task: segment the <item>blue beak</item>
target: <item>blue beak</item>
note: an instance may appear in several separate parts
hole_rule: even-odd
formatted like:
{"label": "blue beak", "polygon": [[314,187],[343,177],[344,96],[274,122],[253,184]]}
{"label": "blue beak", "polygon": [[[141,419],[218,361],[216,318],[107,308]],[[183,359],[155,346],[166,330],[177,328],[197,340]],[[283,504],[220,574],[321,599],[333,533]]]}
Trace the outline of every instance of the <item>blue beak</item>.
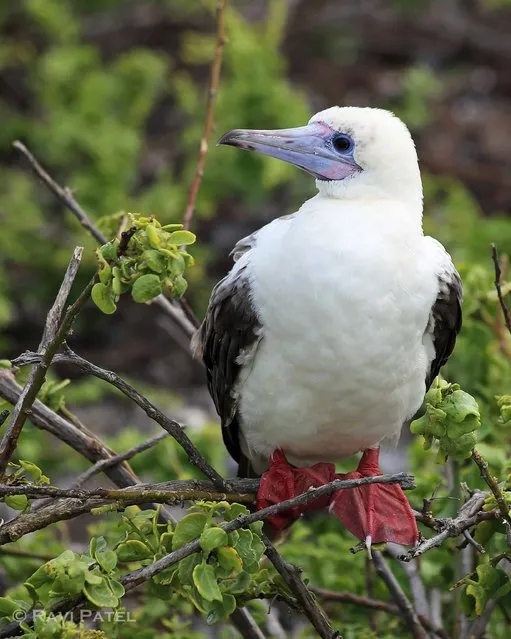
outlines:
{"label": "blue beak", "polygon": [[261,130],[235,129],[225,134],[219,139],[218,144],[229,145],[256,152],[279,159],[301,168],[320,180],[341,180],[361,170],[351,154],[344,155],[335,150],[332,145],[332,141],[335,131],[325,123],[319,122],[314,122],[305,126],[295,128],[275,130]]}

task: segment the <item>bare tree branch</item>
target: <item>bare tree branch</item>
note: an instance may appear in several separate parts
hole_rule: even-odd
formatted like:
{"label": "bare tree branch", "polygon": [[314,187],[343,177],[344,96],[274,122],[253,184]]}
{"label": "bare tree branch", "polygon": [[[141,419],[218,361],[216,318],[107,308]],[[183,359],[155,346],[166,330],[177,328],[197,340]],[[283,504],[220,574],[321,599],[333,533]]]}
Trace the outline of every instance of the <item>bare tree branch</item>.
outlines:
{"label": "bare tree branch", "polygon": [[[64,419],[39,401],[37,399],[31,407],[30,420],[35,426],[50,433],[68,445],[85,458],[93,463],[103,459],[110,459],[113,453],[93,433],[79,429],[68,421]],[[23,390],[21,386],[17,383],[10,369],[0,369],[0,397],[15,405]],[[139,480],[125,461],[120,466],[105,470],[105,474],[116,484],[120,486],[130,486],[136,484]]]}
{"label": "bare tree branch", "polygon": [[267,536],[264,533],[262,537],[266,547],[266,554],[289,588],[294,595],[301,606],[305,615],[306,615],[318,634],[323,639],[342,639],[340,633],[334,630],[326,615],[314,597],[301,579],[299,569],[295,566],[285,561],[277,551]]}
{"label": "bare tree branch", "polygon": [[107,459],[104,459],[97,462],[74,481],[72,487],[77,488],[84,484],[95,475],[108,469],[116,466],[123,462],[128,460],[153,447],[168,437],[169,433],[165,432],[157,435],[137,445],[122,453],[117,454]]}
{"label": "bare tree branch", "polygon": [[495,272],[495,279],[494,284],[496,289],[499,302],[503,315],[505,324],[507,329],[511,334],[511,314],[505,302],[501,287],[501,279],[502,273],[497,249],[495,244],[491,245],[492,256]]}
{"label": "bare tree branch", "polygon": [[237,608],[230,617],[232,622],[245,639],[265,639],[265,636],[252,617],[246,608]]}
{"label": "bare tree branch", "polygon": [[373,560],[377,571],[379,575],[385,583],[400,610],[412,633],[413,639],[427,639],[427,635],[422,625],[412,604],[406,596],[399,583],[390,569],[380,552],[373,552]]}
{"label": "bare tree branch", "polygon": [[189,229],[192,221],[195,208],[195,204],[202,179],[207,155],[209,147],[209,143],[214,123],[214,113],[217,93],[220,77],[223,53],[225,43],[224,16],[227,0],[217,0],[216,15],[217,27],[215,51],[211,67],[208,87],[206,112],[203,131],[200,143],[199,153],[194,177],[189,190],[186,206],[183,218],[183,224],[185,229]]}
{"label": "bare tree branch", "polygon": [[[330,591],[326,589],[309,585],[308,588],[325,602],[337,602],[351,604],[367,608],[371,610],[380,611],[402,617],[402,612],[398,606],[384,601],[358,595],[348,592],[342,592]],[[425,617],[417,613],[418,618],[426,630],[443,639],[450,639],[448,633]]]}
{"label": "bare tree branch", "polygon": [[38,349],[40,360],[33,368],[26,384],[12,412],[10,423],[0,443],[0,477],[4,474],[8,463],[17,445],[18,440],[27,417],[41,387],[45,380],[45,376],[55,354],[66,337],[76,316],[88,298],[92,285],[88,285],[85,290],[76,301],[68,310],[62,320],[62,313],[80,264],[83,248],[79,247],[74,250],[63,280],[54,303],[47,316],[45,327]]}
{"label": "bare tree branch", "polygon": [[462,506],[456,516],[452,519],[448,518],[440,520],[436,520],[442,529],[438,534],[421,542],[407,553],[397,556],[400,561],[408,562],[430,550],[441,545],[444,541],[450,537],[456,537],[463,533],[464,530],[471,528],[481,521],[488,519],[494,519],[497,514],[495,511],[481,511],[488,494],[487,492],[476,491],[472,497]]}
{"label": "bare tree branch", "polygon": [[[228,490],[225,480],[211,466],[197,449],[186,434],[181,424],[165,415],[129,384],[112,371],[103,369],[89,362],[75,353],[67,347],[64,354],[57,355],[55,361],[70,363],[74,365],[83,372],[94,376],[107,382],[119,390],[133,401],[152,419],[165,429],[182,447],[185,451],[191,464],[195,466],[222,491]],[[39,361],[39,354],[30,352],[22,355],[14,360],[15,365],[24,365]]]}

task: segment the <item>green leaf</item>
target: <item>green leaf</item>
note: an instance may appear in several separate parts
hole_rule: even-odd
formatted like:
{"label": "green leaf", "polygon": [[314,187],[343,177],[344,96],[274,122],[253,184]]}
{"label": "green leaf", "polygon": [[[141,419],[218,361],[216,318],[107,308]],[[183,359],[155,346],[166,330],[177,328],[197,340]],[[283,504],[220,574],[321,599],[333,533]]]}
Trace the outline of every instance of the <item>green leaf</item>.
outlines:
{"label": "green leaf", "polygon": [[172,286],[172,296],[178,299],[182,297],[186,291],[188,286],[186,279],[183,276],[179,275],[174,279]]}
{"label": "green leaf", "polygon": [[178,569],[179,579],[182,584],[189,584],[193,583],[193,573],[194,569],[201,561],[201,556],[199,553],[195,553],[181,560],[178,565]]}
{"label": "green leaf", "polygon": [[117,556],[115,552],[109,549],[105,549],[107,550],[101,551],[96,550],[95,557],[96,560],[106,573],[113,571],[117,564]]}
{"label": "green leaf", "polygon": [[227,545],[228,539],[227,533],[221,527],[211,527],[203,531],[200,537],[200,544],[203,551],[207,556],[214,549]]}
{"label": "green leaf", "polygon": [[5,597],[0,597],[0,618],[8,618],[14,613],[20,610],[20,605],[13,600]]}
{"label": "green leaf", "polygon": [[192,232],[184,230],[178,230],[170,234],[168,241],[172,244],[179,245],[177,246],[185,245],[189,245],[193,244],[196,240],[196,236]]}
{"label": "green leaf", "polygon": [[214,601],[209,604],[206,609],[207,614],[206,621],[210,626],[221,620],[226,619],[233,613],[236,607],[236,600],[233,595],[227,593],[223,595],[222,601]]}
{"label": "green leaf", "polygon": [[508,575],[501,569],[490,564],[480,564],[476,569],[478,580],[467,579],[466,596],[473,598],[473,602],[472,610],[466,610],[467,614],[474,614],[479,617],[483,612],[487,603],[490,598],[497,599],[511,591],[511,584]]}
{"label": "green leaf", "polygon": [[103,579],[103,574],[102,576],[96,568],[95,570],[91,571],[87,571],[85,574],[85,581],[90,584],[93,585],[99,584],[101,583]]}
{"label": "green leaf", "polygon": [[96,306],[105,314],[113,314],[116,309],[116,305],[114,299],[113,291],[103,283],[96,283],[93,287],[91,293],[91,297]]}
{"label": "green leaf", "polygon": [[221,581],[222,592],[228,592],[234,594],[240,594],[244,593],[247,589],[251,581],[251,577],[249,573],[245,571],[241,571],[235,578],[228,579]]}
{"label": "green leaf", "polygon": [[238,553],[233,547],[228,546],[224,546],[217,549],[216,553],[219,565],[222,570],[222,576],[228,577],[241,571],[243,567],[243,563]]}
{"label": "green leaf", "polygon": [[159,234],[155,227],[150,224],[148,224],[145,229],[150,246],[155,249],[158,249],[161,245],[160,235]]}
{"label": "green leaf", "polygon": [[162,292],[162,288],[160,278],[154,274],[146,274],[138,278],[133,284],[131,293],[134,301],[138,303],[142,303],[147,302],[158,296]]}
{"label": "green leaf", "polygon": [[165,552],[170,552],[172,548],[172,540],[174,533],[172,532],[164,532],[160,537],[160,545],[164,548]]}
{"label": "green leaf", "polygon": [[206,513],[191,513],[180,520],[176,526],[172,542],[172,549],[176,550],[188,543],[200,537],[208,519]]}
{"label": "green leaf", "polygon": [[256,572],[258,568],[258,558],[256,553],[252,546],[253,538],[253,534],[250,530],[244,529],[238,530],[239,538],[235,546],[236,551],[242,559],[244,568],[249,572],[252,573]]}
{"label": "green leaf", "polygon": [[33,478],[34,482],[39,484],[43,483],[45,484],[49,483],[49,478],[42,474],[42,470],[38,466],[31,462],[19,459],[20,466]]}
{"label": "green leaf", "polygon": [[52,581],[56,575],[55,560],[53,560],[42,565],[27,579],[27,583],[31,584],[31,586],[37,589],[47,583]]}
{"label": "green leaf", "polygon": [[29,503],[28,499],[26,495],[11,495],[5,497],[4,501],[6,505],[15,510],[22,511],[26,509]]}
{"label": "green leaf", "polygon": [[201,563],[194,568],[193,573],[193,581],[200,595],[208,601],[222,601],[222,595],[217,582],[214,567],[205,563]]}
{"label": "green leaf", "polygon": [[165,256],[159,251],[154,249],[147,249],[142,255],[142,259],[145,263],[149,269],[159,274],[163,272],[167,261]]}
{"label": "green leaf", "polygon": [[149,547],[140,540],[128,540],[118,546],[116,550],[119,561],[126,562],[139,561],[150,558],[153,554]]}
{"label": "green leaf", "polygon": [[115,239],[100,247],[100,251],[103,258],[107,261],[114,261],[117,257],[117,252],[119,244],[119,239]]}
{"label": "green leaf", "polygon": [[106,580],[104,578],[100,584],[85,584],[83,588],[83,592],[89,601],[97,607],[117,607],[120,599],[113,593]]}
{"label": "green leaf", "polygon": [[6,359],[0,359],[0,368],[4,368],[8,369],[12,368],[12,363],[10,360]]}

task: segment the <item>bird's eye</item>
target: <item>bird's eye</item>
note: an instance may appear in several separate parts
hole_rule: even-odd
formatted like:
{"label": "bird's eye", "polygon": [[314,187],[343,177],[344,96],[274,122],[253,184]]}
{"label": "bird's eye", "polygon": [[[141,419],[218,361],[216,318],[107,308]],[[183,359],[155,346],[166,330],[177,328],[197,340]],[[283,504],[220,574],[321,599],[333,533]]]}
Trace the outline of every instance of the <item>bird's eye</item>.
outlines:
{"label": "bird's eye", "polygon": [[351,137],[345,134],[340,133],[333,136],[332,141],[332,145],[335,150],[340,153],[345,153],[352,150],[354,143]]}

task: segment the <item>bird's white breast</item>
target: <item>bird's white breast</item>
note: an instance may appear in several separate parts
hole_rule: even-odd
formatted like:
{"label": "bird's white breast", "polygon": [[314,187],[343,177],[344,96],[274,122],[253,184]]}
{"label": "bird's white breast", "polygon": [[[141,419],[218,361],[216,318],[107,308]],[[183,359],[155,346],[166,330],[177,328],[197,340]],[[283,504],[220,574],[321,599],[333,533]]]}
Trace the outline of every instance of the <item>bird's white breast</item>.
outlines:
{"label": "bird's white breast", "polygon": [[243,433],[247,450],[252,456],[268,456],[279,446],[296,462],[339,459],[398,435],[402,425],[420,407],[425,389],[425,375],[432,357],[431,343],[425,343],[424,334],[438,287],[435,271],[418,221],[410,222],[402,205],[392,201],[348,203],[317,197],[306,203],[295,217],[286,221],[276,221],[260,231],[255,248],[248,255],[254,303],[263,327],[263,338],[251,367],[243,372],[239,385]]}

